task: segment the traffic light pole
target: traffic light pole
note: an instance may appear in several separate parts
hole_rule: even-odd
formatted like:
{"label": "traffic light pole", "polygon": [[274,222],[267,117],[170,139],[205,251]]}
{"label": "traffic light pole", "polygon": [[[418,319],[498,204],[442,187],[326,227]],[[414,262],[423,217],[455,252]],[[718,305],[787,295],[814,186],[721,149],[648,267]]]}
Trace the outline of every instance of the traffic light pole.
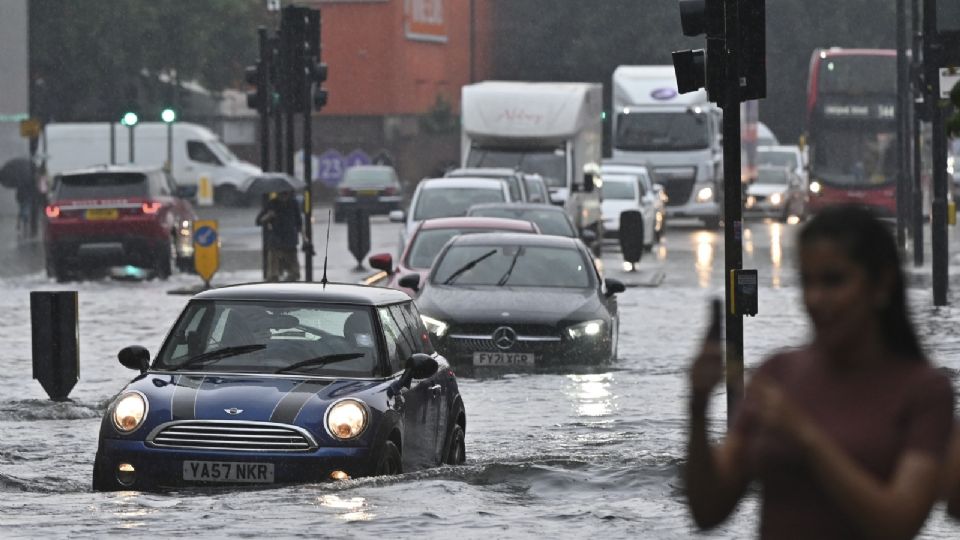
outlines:
{"label": "traffic light pole", "polygon": [[733,312],[734,270],[742,270],[742,199],[740,137],[740,81],[739,70],[740,40],[736,38],[739,34],[739,3],[744,0],[726,0],[724,4],[725,16],[725,69],[723,99],[723,122],[722,127],[723,139],[724,179],[723,204],[725,272],[725,352],[728,425],[732,424],[734,412],[743,397],[744,389],[743,316]]}
{"label": "traffic light pole", "polygon": [[270,85],[270,53],[267,29],[261,25],[258,29],[260,63],[258,73],[260,90],[262,94],[259,110],[260,130],[260,166],[263,171],[269,171],[270,146],[269,142],[270,136],[269,115],[272,92]]}
{"label": "traffic light pole", "polygon": [[896,41],[897,97],[895,113],[897,152],[898,159],[896,197],[896,237],[898,249],[902,252],[906,245],[906,231],[909,213],[911,207],[909,203],[910,186],[908,182],[908,175],[909,147],[907,117],[909,106],[909,85],[906,54],[906,0],[896,0]]}
{"label": "traffic light pole", "polygon": [[[932,137],[933,190],[931,214],[932,218],[931,230],[932,246],[932,278],[934,306],[947,306],[948,275],[947,212],[946,143],[943,110],[939,105],[940,93],[939,70],[942,48],[937,39],[936,9],[924,9],[924,64],[927,93],[926,102],[931,115]],[[927,6],[933,4],[928,1]]]}
{"label": "traffic light pole", "polygon": [[[914,267],[921,267],[924,262],[924,238],[923,189],[921,179],[922,170],[921,145],[921,124],[919,111],[913,106],[911,115],[913,152],[912,167],[912,219]],[[920,64],[922,36],[920,32],[920,15],[919,0],[912,0],[911,10],[912,42],[912,62],[915,67],[913,82],[914,89],[913,98],[914,106],[918,98],[922,101],[922,88],[916,86],[920,75]]]}
{"label": "traffic light pole", "polygon": [[[303,115],[303,167],[305,184],[304,203],[304,229],[305,235],[303,248],[305,255],[305,282],[313,282],[312,202],[312,108],[308,100]],[[304,95],[309,98],[311,91],[311,80],[305,76],[306,87]]]}
{"label": "traffic light pole", "polygon": [[[273,106],[274,124],[274,130],[273,134],[275,146],[275,160],[272,170],[279,172],[283,170],[283,117],[284,109],[282,105],[282,99],[278,102],[274,102],[271,95],[271,105]],[[283,63],[282,57],[279,53],[282,41],[282,33],[278,30],[276,40],[271,48],[271,53],[272,63],[271,68],[275,76],[274,85],[271,89],[275,91],[284,88],[283,78],[286,76],[282,67]]]}

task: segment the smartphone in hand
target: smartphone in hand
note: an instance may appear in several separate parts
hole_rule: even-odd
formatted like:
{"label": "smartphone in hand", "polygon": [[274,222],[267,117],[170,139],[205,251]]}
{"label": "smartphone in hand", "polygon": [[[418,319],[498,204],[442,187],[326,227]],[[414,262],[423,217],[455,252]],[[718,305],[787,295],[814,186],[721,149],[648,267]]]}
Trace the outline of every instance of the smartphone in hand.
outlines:
{"label": "smartphone in hand", "polygon": [[723,310],[723,302],[719,299],[715,298],[711,300],[710,311],[711,320],[708,329],[706,337],[707,341],[721,341],[722,332]]}

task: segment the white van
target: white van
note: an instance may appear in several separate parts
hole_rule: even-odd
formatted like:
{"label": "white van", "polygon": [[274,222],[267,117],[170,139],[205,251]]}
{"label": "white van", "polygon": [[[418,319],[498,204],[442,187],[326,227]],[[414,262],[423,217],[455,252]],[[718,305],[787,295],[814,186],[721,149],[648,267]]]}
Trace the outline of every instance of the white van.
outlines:
{"label": "white van", "polygon": [[[52,176],[64,171],[111,163],[163,167],[168,159],[168,125],[160,122],[139,123],[132,130],[120,124],[114,124],[113,159],[111,159],[111,131],[109,122],[97,123],[51,123],[46,126],[46,151],[48,175]],[[240,188],[247,177],[262,173],[260,168],[250,163],[241,161],[207,127],[185,122],[173,123],[169,139],[172,162],[170,171],[179,185],[198,185],[200,177],[206,176],[214,189],[214,200],[229,205],[238,203],[244,198]],[[128,135],[133,132],[133,159],[130,159],[130,140]]]}

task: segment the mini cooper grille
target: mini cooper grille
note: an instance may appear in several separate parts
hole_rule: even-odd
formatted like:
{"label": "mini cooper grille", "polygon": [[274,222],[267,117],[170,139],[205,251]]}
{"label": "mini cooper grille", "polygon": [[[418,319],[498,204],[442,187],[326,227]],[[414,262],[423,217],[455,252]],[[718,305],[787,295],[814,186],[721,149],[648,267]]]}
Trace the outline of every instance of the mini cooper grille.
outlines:
{"label": "mini cooper grille", "polygon": [[306,451],[314,449],[317,445],[310,435],[299,428],[281,424],[248,422],[203,421],[181,421],[163,425],[156,429],[148,438],[148,442],[159,447],[199,449],[220,449],[244,451]]}

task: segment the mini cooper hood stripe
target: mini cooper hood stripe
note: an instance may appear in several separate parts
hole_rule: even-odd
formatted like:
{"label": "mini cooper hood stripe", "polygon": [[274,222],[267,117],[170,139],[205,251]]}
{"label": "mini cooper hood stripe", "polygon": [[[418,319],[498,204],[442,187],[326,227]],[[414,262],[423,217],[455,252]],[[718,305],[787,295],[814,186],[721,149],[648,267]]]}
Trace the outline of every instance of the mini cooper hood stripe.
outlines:
{"label": "mini cooper hood stripe", "polygon": [[330,381],[247,376],[215,375],[180,375],[173,393],[171,408],[173,420],[187,420],[191,419],[269,421],[292,423],[306,402],[328,386]]}

